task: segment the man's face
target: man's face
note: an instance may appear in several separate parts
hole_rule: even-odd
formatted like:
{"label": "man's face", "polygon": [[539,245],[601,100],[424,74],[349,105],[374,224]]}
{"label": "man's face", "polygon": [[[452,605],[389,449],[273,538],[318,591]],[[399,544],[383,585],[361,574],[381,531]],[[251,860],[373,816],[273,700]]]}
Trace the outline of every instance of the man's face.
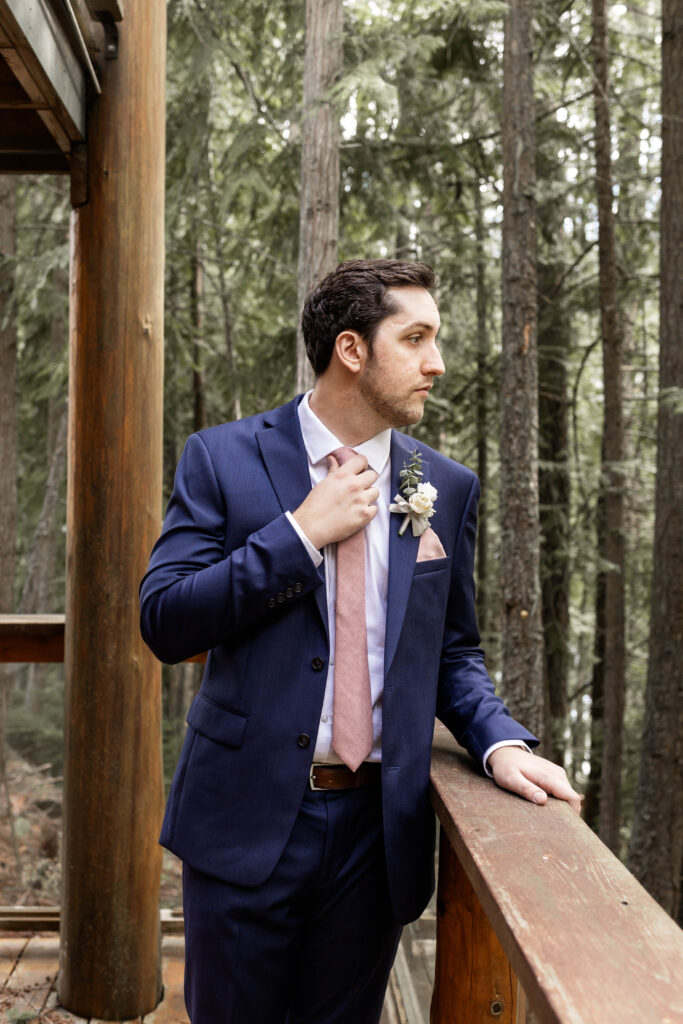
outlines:
{"label": "man's face", "polygon": [[387,426],[398,427],[416,423],[422,418],[425,402],[434,378],[444,373],[445,367],[436,343],[436,337],[440,324],[437,306],[429,292],[417,286],[390,288],[389,292],[399,310],[380,323],[372,348],[360,372],[358,384],[360,393],[367,404]]}

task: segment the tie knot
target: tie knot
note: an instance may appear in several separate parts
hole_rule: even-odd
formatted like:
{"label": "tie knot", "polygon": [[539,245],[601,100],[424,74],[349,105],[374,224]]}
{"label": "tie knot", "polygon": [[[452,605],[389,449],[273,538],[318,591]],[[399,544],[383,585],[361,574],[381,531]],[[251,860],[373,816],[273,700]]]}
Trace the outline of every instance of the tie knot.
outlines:
{"label": "tie knot", "polygon": [[342,446],[331,453],[340,465],[342,465],[350,458],[357,454],[353,449],[347,446]]}

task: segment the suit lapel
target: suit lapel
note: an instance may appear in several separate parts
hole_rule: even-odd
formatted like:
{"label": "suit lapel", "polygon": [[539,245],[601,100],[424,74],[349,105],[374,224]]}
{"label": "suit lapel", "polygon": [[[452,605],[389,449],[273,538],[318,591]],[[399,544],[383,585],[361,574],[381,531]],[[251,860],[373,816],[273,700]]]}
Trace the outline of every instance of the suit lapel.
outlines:
{"label": "suit lapel", "polygon": [[[256,432],[256,438],[269,477],[283,512],[293,512],[304,500],[311,489],[311,483],[307,455],[304,445],[297,411],[298,397],[278,411],[278,416],[272,420],[272,425]],[[326,593],[325,586],[318,586],[313,593],[329,638]],[[324,562],[319,566],[319,571],[324,577]]]}
{"label": "suit lapel", "polygon": [[[386,678],[396,652],[403,625],[418,552],[419,538],[413,536],[410,523],[402,537],[398,532],[404,517],[398,514],[390,514],[389,563],[384,672]],[[421,449],[418,443],[393,431],[391,447],[391,476],[392,480],[391,499],[399,492],[401,480],[399,474],[405,462],[409,460],[411,450]],[[423,457],[422,462],[423,480],[428,480],[428,461]]]}

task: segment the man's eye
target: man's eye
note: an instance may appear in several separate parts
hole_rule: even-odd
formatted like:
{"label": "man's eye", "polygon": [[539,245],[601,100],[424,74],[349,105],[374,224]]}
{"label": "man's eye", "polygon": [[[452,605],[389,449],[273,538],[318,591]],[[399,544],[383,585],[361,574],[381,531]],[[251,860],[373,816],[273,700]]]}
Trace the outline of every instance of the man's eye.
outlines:
{"label": "man's eye", "polygon": [[421,335],[412,335],[414,336],[410,336],[407,340],[412,344],[418,344],[421,340]]}

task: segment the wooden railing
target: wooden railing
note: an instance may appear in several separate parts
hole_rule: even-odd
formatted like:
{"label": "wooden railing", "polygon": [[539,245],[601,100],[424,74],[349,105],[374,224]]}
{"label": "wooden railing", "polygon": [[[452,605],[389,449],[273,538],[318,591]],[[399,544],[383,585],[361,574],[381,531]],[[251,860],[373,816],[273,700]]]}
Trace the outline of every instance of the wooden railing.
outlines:
{"label": "wooden railing", "polygon": [[0,615],[0,663],[59,663],[64,661],[64,614],[52,615]]}
{"label": "wooden railing", "polygon": [[[64,661],[64,649],[65,615],[59,614],[10,615],[0,615],[0,663],[60,663]],[[207,659],[204,653],[188,659],[189,662],[203,662]]]}
{"label": "wooden railing", "polygon": [[[437,955],[431,1024],[524,1023],[527,1001],[538,1024],[681,1024],[683,1020],[683,933],[566,803],[551,800],[542,808],[503,792],[485,777],[442,727],[437,727],[432,760],[432,801],[441,824],[437,917]],[[58,662],[63,660],[64,616],[0,616],[0,662]],[[4,925],[12,928],[10,907]],[[17,914],[26,928],[26,911]]]}
{"label": "wooden railing", "polygon": [[551,799],[543,808],[503,792],[486,779],[442,727],[437,728],[432,765],[432,800],[441,824],[439,879],[437,907],[437,958],[431,1024],[476,1024],[490,1020],[508,1024],[521,1024],[525,1018],[525,993],[536,1020],[543,1024],[673,1024],[683,1021],[683,933],[568,805]]}

